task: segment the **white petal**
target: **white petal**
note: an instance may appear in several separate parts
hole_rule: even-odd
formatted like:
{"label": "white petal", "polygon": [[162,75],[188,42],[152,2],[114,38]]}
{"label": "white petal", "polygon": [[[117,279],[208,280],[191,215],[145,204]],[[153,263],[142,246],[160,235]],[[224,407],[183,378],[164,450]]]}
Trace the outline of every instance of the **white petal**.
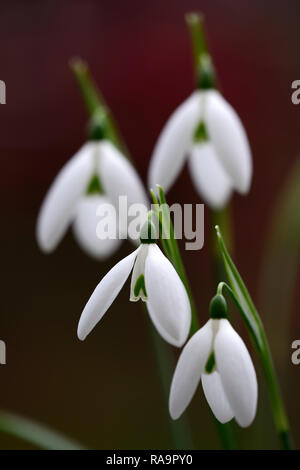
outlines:
{"label": "white petal", "polygon": [[224,391],[220,375],[218,371],[213,371],[212,373],[208,374],[205,373],[201,375],[202,384],[205,396],[210,407],[215,416],[221,423],[225,423],[231,420],[234,416]]}
{"label": "white petal", "polygon": [[189,404],[195,392],[203,372],[212,347],[213,331],[211,320],[209,320],[201,329],[197,331],[187,343],[183,349],[178,361],[174,374],[171,385],[169,401],[169,408],[170,414],[173,419],[179,418]]}
{"label": "white petal", "polygon": [[116,264],[102,279],[94,291],[86,305],[79,320],[77,335],[83,341],[90,332],[100,320],[106,312],[122,288],[130,273],[139,249],[138,247],[134,252],[129,255]]}
{"label": "white petal", "polygon": [[[124,157],[114,145],[108,141],[102,141],[99,145],[99,176],[106,193],[114,204],[117,210],[119,209],[119,196],[127,196],[127,204],[128,208],[134,204],[143,204],[147,209],[149,206],[149,202],[146,195],[144,187],[140,179],[138,174],[133,166],[126,157]],[[120,217],[120,226],[124,233],[127,233],[127,227],[128,223],[127,218],[127,214],[121,212]]]}
{"label": "white petal", "polygon": [[166,193],[175,181],[184,164],[186,156],[192,144],[195,131],[200,120],[201,103],[199,93],[196,91],[177,108],[170,117],[164,127],[160,135],[156,144],[151,158],[148,179],[149,186],[154,189],[158,183],[161,185]]}
{"label": "white petal", "polygon": [[121,242],[118,238],[99,239],[96,232],[97,225],[100,219],[100,217],[96,215],[97,210],[101,204],[107,204],[111,201],[105,196],[96,194],[92,194],[84,197],[77,206],[75,220],[73,226],[74,235],[78,243],[84,251],[94,258],[101,260],[108,258],[110,256],[119,248]]}
{"label": "white petal", "polygon": [[189,333],[191,321],[191,310],[189,300],[184,286],[172,264],[164,255],[156,244],[150,244],[148,254],[145,265],[145,284],[148,297],[147,306],[149,314],[154,324],[158,331],[164,339],[173,345],[179,347],[185,342]]}
{"label": "white petal", "polygon": [[207,126],[209,135],[213,143],[217,155],[225,170],[232,179],[232,183],[237,190],[242,193],[247,193],[250,186],[252,174],[252,158],[247,136],[239,117],[231,106],[222,96],[217,90],[212,90],[207,92],[207,96],[205,112],[205,122]]}
{"label": "white petal", "polygon": [[196,188],[200,195],[209,206],[215,209],[219,209],[225,206],[231,194],[231,186],[230,179],[224,170],[216,155],[215,151],[211,142],[207,142],[194,144],[188,160],[191,177]]}
{"label": "white petal", "polygon": [[43,251],[48,252],[53,251],[65,233],[74,215],[76,205],[86,190],[94,168],[93,154],[95,150],[95,144],[91,142],[86,142],[71,160],[67,162],[56,177],[44,199],[38,218],[37,225],[37,239],[40,247]]}
{"label": "white petal", "polygon": [[134,289],[137,281],[138,279],[141,275],[145,276],[145,263],[148,252],[149,245],[147,244],[142,244],[140,248],[140,250],[136,258],[136,259],[133,270],[131,279],[130,298],[131,301],[138,301],[141,297],[143,301],[146,301],[147,299],[143,294],[142,292],[139,292],[138,296],[136,297],[134,293]]}
{"label": "white petal", "polygon": [[249,426],[255,417],[257,404],[257,380],[252,360],[244,343],[240,337],[235,331],[227,320],[223,319],[220,323],[219,329],[216,335],[214,346],[215,356],[217,369],[220,374],[225,393],[235,417],[240,426],[245,427]]}

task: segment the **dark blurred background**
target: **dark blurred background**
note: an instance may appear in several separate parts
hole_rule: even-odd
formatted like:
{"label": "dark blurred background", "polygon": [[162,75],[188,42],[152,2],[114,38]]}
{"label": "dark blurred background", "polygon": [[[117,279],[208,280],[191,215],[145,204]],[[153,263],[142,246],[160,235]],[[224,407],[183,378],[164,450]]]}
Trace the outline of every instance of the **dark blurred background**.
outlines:
{"label": "dark blurred background", "polygon": [[[291,81],[300,78],[299,45],[300,1],[217,0],[211,1],[174,0],[130,1],[101,0],[67,1],[2,1],[0,20],[0,77],[7,85],[7,104],[0,107],[0,126],[2,226],[0,237],[2,247],[0,337],[7,343],[7,365],[0,367],[1,381],[0,407],[35,419],[68,435],[91,448],[171,448],[167,409],[162,397],[145,314],[139,304],[130,304],[128,283],[101,323],[83,344],[76,337],[77,323],[82,309],[98,281],[114,264],[133,248],[126,242],[115,256],[104,263],[97,263],[82,253],[69,233],[53,254],[46,256],[39,251],[35,238],[36,217],[46,191],[59,169],[84,141],[86,118],[84,107],[68,65],[70,57],[79,56],[87,61],[96,80],[115,116],[141,176],[145,183],[150,155],[159,132],[169,114],[193,90],[194,79],[189,38],[183,15],[192,9],[205,12],[208,37],[224,94],[241,116],[248,133],[254,156],[254,179],[249,197],[233,196],[233,207],[235,250],[234,257],[255,301],[260,305],[260,282],[263,253],[268,243],[271,216],[279,194],[299,154],[299,108],[291,103]],[[290,358],[292,340],[300,338],[300,324],[298,314],[299,295],[293,301],[293,312],[282,312],[286,317],[287,332],[281,354],[276,339],[280,334],[277,317],[265,311],[271,345],[274,352],[291,421],[298,446],[300,442],[299,406],[300,366],[292,366]],[[196,297],[200,321],[206,321],[213,285],[208,241],[212,228],[206,211],[206,239],[203,251],[184,253],[188,274]],[[257,419],[253,426],[239,433],[241,445],[245,449],[277,446],[262,380]],[[195,444],[198,448],[219,448],[219,442],[200,387],[188,414],[192,422]],[[199,202],[186,169],[169,195],[169,202]],[[30,448],[25,442],[0,434],[0,448]]]}

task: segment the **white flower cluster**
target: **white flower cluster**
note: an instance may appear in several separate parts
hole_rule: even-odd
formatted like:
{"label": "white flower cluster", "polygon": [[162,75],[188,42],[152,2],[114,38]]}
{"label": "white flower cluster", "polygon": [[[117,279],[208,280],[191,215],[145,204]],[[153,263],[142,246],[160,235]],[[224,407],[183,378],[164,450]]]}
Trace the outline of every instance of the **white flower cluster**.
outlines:
{"label": "white flower cluster", "polygon": [[[239,118],[236,113],[216,89],[196,90],[169,118],[157,142],[151,159],[149,173],[149,185],[154,188],[158,183],[166,191],[173,185],[187,158],[194,185],[203,199],[213,208],[221,208],[227,203],[234,189],[242,193],[247,193],[251,184],[252,168],[251,153],[246,134]],[[71,224],[77,241],[88,254],[100,259],[106,258],[118,248],[120,240],[113,239],[99,240],[96,235],[96,207],[109,201],[116,207],[119,196],[127,196],[129,205],[135,203],[149,204],[145,190],[137,173],[131,163],[109,139],[89,140],[62,169],[53,183],[42,205],[37,224],[37,238],[41,249],[47,252],[54,250]],[[251,359],[244,343],[232,327],[224,314],[217,318],[213,317],[197,332],[192,336],[183,349],[175,371],[171,387],[169,407],[172,418],[177,419],[187,407],[193,396],[200,380],[207,400],[217,419],[223,423],[235,418],[240,426],[248,426],[254,419],[257,402],[257,380]],[[187,340],[191,324],[191,306],[186,290],[177,272],[158,247],[155,240],[141,237],[140,246],[132,253],[117,263],[100,282],[83,310],[78,327],[78,337],[83,340],[101,319],[116,298],[132,271],[130,294],[130,301],[145,301],[150,318],[159,333],[171,346],[182,347]],[[118,214],[123,233],[128,230],[127,223],[122,223],[122,214]]]}

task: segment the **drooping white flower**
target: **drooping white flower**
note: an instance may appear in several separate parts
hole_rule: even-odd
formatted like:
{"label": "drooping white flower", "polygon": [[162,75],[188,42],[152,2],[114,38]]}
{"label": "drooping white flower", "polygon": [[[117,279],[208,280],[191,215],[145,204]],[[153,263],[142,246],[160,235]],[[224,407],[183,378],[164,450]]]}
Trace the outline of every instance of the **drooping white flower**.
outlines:
{"label": "drooping white flower", "polygon": [[201,379],[203,390],[210,407],[215,416],[221,423],[225,423],[234,418],[242,428],[250,425],[255,417],[257,404],[257,379],[252,361],[244,342],[232,327],[226,318],[211,319],[199,330],[194,334],[185,346],[178,361],[174,374],[171,386],[169,402],[170,415],[174,419],[179,418],[191,401]]}
{"label": "drooping white flower", "polygon": [[217,90],[213,89],[197,90],[175,110],[166,123],[155,146],[150,163],[149,176],[149,183],[150,187],[160,184],[166,192],[175,181],[183,166],[187,156],[192,179],[196,189],[207,203],[214,208],[220,208],[225,205],[234,189],[243,194],[249,192],[252,174],[252,163],[251,152],[244,128],[238,116],[232,107]]}
{"label": "drooping white flower", "polygon": [[[113,204],[117,212],[119,196],[127,196],[128,208],[131,204],[138,203],[144,204],[147,208],[148,203],[144,188],[134,168],[113,144],[107,140],[96,140],[85,143],[75,155],[65,164],[56,177],[44,199],[37,221],[37,238],[40,248],[47,253],[54,250],[63,237],[70,225],[74,223],[73,227],[76,239],[83,249],[92,256],[102,259],[113,253],[119,247],[120,241],[116,238],[99,240],[96,235],[96,227],[99,219],[96,215],[96,211],[100,204],[109,203]],[[103,193],[88,194],[88,188],[93,178],[100,181]],[[120,231],[127,234],[127,219],[123,218],[123,214],[117,214],[121,224]]]}
{"label": "drooping white flower", "polygon": [[186,340],[189,333],[191,321],[191,312],[189,300],[184,286],[172,264],[164,255],[155,242],[141,239],[142,243],[135,251],[116,264],[102,279],[94,291],[83,311],[78,326],[78,338],[84,340],[89,333],[101,319],[116,298],[133,269],[131,280],[130,301],[136,301],[141,298],[146,304],[151,319],[158,332],[166,341],[175,346],[180,347]]}
{"label": "drooping white flower", "polygon": [[96,217],[100,206],[104,207],[111,203],[110,199],[106,196],[99,194],[90,194],[83,197],[79,202],[77,206],[75,218],[72,226],[73,230],[74,236],[80,246],[92,257],[102,259],[110,256],[118,249],[122,241],[117,238],[107,238],[100,240],[97,235],[96,224],[100,218]]}

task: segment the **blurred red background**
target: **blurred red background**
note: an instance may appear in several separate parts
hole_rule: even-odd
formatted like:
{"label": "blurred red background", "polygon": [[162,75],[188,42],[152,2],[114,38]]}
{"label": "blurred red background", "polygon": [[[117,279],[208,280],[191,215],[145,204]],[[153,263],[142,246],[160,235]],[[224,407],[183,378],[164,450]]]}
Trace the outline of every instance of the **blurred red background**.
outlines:
{"label": "blurred red background", "polygon": [[[2,1],[0,20],[0,77],[7,85],[7,104],[0,107],[0,125],[2,225],[0,236],[2,251],[2,286],[0,324],[0,337],[7,343],[7,366],[1,366],[0,407],[32,417],[69,435],[92,448],[171,448],[166,407],[161,398],[160,388],[145,320],[139,305],[128,304],[129,290],[128,284],[101,323],[83,344],[76,337],[77,322],[84,305],[98,281],[114,263],[130,251],[132,247],[125,242],[116,256],[104,263],[98,263],[84,256],[69,233],[54,254],[46,256],[39,252],[35,238],[35,221],[42,199],[58,170],[84,141],[86,118],[84,107],[68,65],[70,57],[79,56],[86,60],[99,86],[114,114],[141,176],[145,183],[151,152],[159,132],[171,111],[193,90],[194,80],[189,39],[184,19],[184,13],[193,9],[204,11],[209,42],[224,94],[241,116],[249,136],[254,158],[254,179],[249,197],[234,196],[233,211],[235,226],[235,258],[255,301],[259,301],[259,274],[272,211],[280,190],[299,153],[299,108],[291,103],[291,81],[300,78],[300,66],[298,49],[300,4],[297,0],[261,2],[257,0],[232,1],[125,1]],[[296,437],[300,443],[299,409],[300,371],[290,361],[290,342],[300,337],[300,329],[295,300],[294,319],[286,317],[291,332],[279,365],[283,389]],[[207,216],[206,231],[207,238],[203,251],[185,253],[184,257],[196,298],[201,322],[206,321],[209,300],[213,292],[212,287],[208,239],[211,228]],[[241,432],[241,446],[257,448],[276,445],[266,398],[262,391],[256,423],[248,430]],[[189,412],[193,422],[197,447],[212,448],[220,446],[200,389]],[[188,171],[184,172],[168,196],[169,202],[200,202],[190,182]],[[1,448],[28,448],[23,442],[1,435]],[[271,345],[276,354],[276,344],[271,337]],[[271,326],[276,329],[276,317]]]}

